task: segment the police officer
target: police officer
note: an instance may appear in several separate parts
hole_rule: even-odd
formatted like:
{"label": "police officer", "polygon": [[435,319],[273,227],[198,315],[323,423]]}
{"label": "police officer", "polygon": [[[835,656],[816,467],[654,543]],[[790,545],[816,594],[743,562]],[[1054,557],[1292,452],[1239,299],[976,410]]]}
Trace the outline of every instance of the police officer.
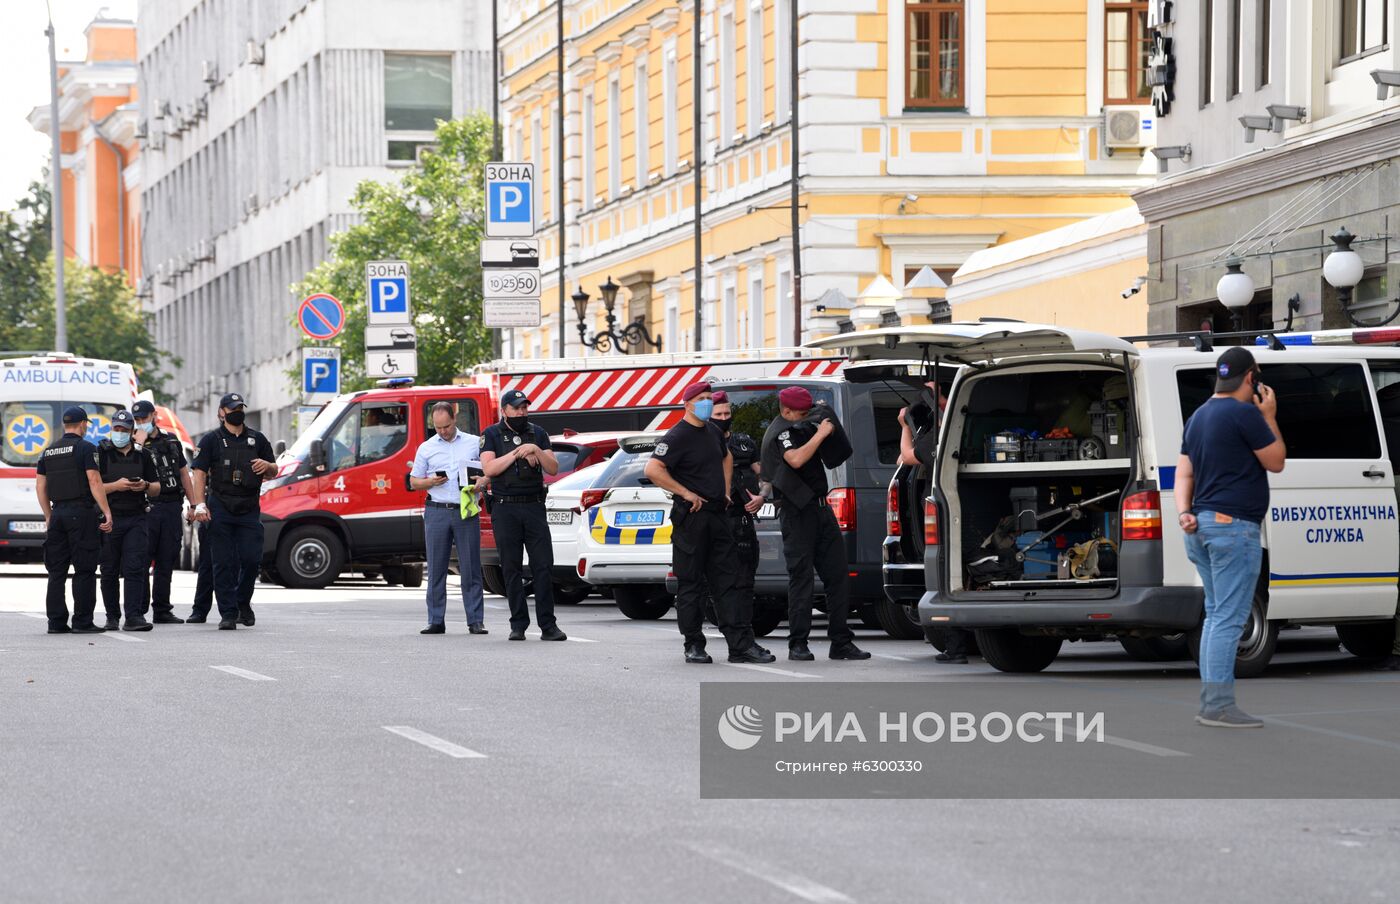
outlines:
{"label": "police officer", "polygon": [[523,555],[528,548],[536,603],[536,618],[540,626],[542,640],[563,641],[568,638],[556,623],[551,572],[553,563],[552,543],[546,517],[544,474],[556,474],[559,466],[545,429],[528,421],[529,398],[521,390],[509,390],[501,396],[502,420],[486,429],[481,438],[481,468],[491,482],[491,517],[510,608],[511,641],[523,641],[530,618],[523,581]]}
{"label": "police officer", "polygon": [[161,491],[157,473],[151,457],[136,447],[133,438],[135,423],[131,412],[123,410],[113,414],[109,436],[98,445],[100,471],[113,519],[112,531],[104,537],[101,558],[101,593],[107,617],[106,630],[117,630],[125,598],[125,631],[149,631],[153,626],[145,618],[148,607],[146,575],[149,562],[146,519],[149,501]]}
{"label": "police officer", "polygon": [[[100,535],[112,530],[112,516],[100,475],[97,448],[84,438],[88,428],[88,415],[81,407],[68,407],[62,414],[64,434],[42,452],[37,465],[36,495],[47,526],[43,548],[48,579],[46,602],[49,634],[100,633],[106,629],[94,625],[97,583],[96,576],[101,550]],[[73,570],[73,616],[71,629],[65,593],[70,564]]]}
{"label": "police officer", "polygon": [[197,574],[196,588],[190,616],[185,621],[190,624],[204,624],[213,605],[214,599],[213,559],[208,536],[209,525],[207,510],[202,514],[191,511],[186,517],[194,522],[198,541]]}
{"label": "police officer", "polygon": [[245,401],[237,392],[223,395],[219,407],[221,426],[202,437],[193,463],[196,512],[203,514],[206,485],[208,492],[207,513],[210,525],[207,536],[214,570],[214,591],[221,618],[219,630],[235,630],[240,622],[249,628],[256,623],[251,601],[261,562],[263,547],[263,529],[260,519],[259,497],[262,480],[276,472],[273,447],[262,433],[245,426]]}
{"label": "police officer", "polygon": [[761,459],[762,472],[772,481],[779,510],[785,560],[789,575],[789,660],[806,661],[815,659],[808,647],[814,589],[813,570],[821,576],[826,596],[831,660],[860,660],[871,657],[855,645],[847,620],[849,608],[849,581],[844,539],[827,502],[828,487],[825,468],[818,452],[825,441],[837,433],[837,424],[827,416],[814,425],[806,420],[814,405],[810,392],[803,387],[788,387],[779,393],[779,416],[771,422],[763,440]]}
{"label": "police officer", "polygon": [[712,392],[713,410],[710,420],[724,435],[733,463],[727,514],[734,538],[737,569],[736,586],[746,611],[752,614],[756,571],[759,563],[759,549],[754,517],[767,500],[765,489],[759,478],[759,444],[747,434],[732,432],[732,405],[723,390]]}
{"label": "police officer", "polygon": [[176,435],[159,429],[155,419],[155,406],[150,401],[140,400],[133,405],[132,412],[136,425],[135,439],[155,464],[160,489],[147,514],[147,546],[153,565],[150,595],[153,624],[183,624],[184,620],[174,615],[170,597],[172,575],[177,563],[183,539],[183,504],[186,497],[193,495],[184,449]]}
{"label": "police officer", "polygon": [[645,468],[646,477],[656,486],[673,494],[673,505],[670,517],[672,532],[672,569],[678,581],[676,604],[678,626],[684,640],[684,654],[686,663],[709,663],[714,660],[705,652],[706,640],[703,631],[703,604],[707,583],[715,601],[716,620],[728,644],[728,661],[743,663],[769,663],[776,657],[754,644],[751,599],[747,606],[737,587],[739,575],[734,538],[726,511],[730,494],[733,461],[720,428],[710,422],[714,406],[708,381],[690,384],[682,393],[686,415],[659,440]]}

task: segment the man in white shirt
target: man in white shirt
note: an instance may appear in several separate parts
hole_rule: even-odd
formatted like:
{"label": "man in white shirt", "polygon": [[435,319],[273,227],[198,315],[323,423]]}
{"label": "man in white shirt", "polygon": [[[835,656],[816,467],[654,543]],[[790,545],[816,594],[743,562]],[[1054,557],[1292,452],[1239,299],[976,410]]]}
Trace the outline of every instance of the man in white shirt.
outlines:
{"label": "man in white shirt", "polygon": [[470,469],[481,469],[479,437],[457,431],[454,406],[448,402],[438,402],[432,407],[431,418],[435,435],[421,444],[416,453],[410,477],[410,484],[414,490],[427,490],[428,498],[425,505],[424,526],[427,561],[427,601],[429,624],[420,634],[445,634],[446,582],[452,546],[457,548],[462,596],[470,633],[485,635],[483,587],[480,566],[480,531],[478,515],[463,518],[461,514],[461,491]]}

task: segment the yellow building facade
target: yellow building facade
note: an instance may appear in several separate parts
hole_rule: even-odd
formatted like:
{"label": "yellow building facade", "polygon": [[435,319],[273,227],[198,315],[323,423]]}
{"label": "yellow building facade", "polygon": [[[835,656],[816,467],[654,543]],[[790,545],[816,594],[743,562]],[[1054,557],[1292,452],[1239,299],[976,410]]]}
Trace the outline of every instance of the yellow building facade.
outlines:
{"label": "yellow building facade", "polygon": [[[539,0],[505,0],[503,16],[501,105],[506,158],[536,163],[545,319],[538,329],[516,329],[506,353],[516,357],[538,357],[564,354],[581,355],[573,303],[559,316],[559,217],[564,216],[566,296],[580,287],[593,297],[585,321],[590,334],[603,323],[597,288],[610,277],[621,286],[616,312],[621,323],[640,317],[666,351],[786,346],[857,324],[924,322],[947,309],[934,298],[858,298],[881,275],[898,290],[923,266],[948,279],[975,252],[1123,208],[1131,192],[1152,182],[1152,114],[1145,98],[1146,2],[1107,0],[803,0],[797,29],[801,298],[794,299],[795,272],[791,225],[790,0],[703,0],[697,17],[701,31],[703,278],[696,293],[692,35],[698,0],[564,0],[564,129],[559,137],[556,8]],[[563,192],[555,154],[563,141]],[[702,327],[694,330],[698,297]]]}

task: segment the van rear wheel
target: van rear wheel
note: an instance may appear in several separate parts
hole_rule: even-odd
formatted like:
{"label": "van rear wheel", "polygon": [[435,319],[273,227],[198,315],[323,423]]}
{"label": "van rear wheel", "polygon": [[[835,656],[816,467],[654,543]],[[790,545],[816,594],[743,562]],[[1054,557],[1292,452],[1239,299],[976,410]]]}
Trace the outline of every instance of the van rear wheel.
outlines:
{"label": "van rear wheel", "polygon": [[1342,646],[1353,655],[1362,658],[1381,658],[1387,656],[1393,648],[1395,633],[1395,622],[1388,619],[1384,621],[1365,622],[1337,625],[1336,629]]}
{"label": "van rear wheel", "polygon": [[482,566],[481,570],[484,587],[488,593],[499,596],[506,596],[506,591],[501,568],[497,566]]}
{"label": "van rear wheel", "polygon": [[285,587],[301,589],[311,588],[320,589],[329,585],[339,576],[346,559],[346,552],[338,536],[327,528],[315,524],[291,529],[279,544],[275,570]]}
{"label": "van rear wheel", "polygon": [[[1266,600],[1261,593],[1256,592],[1240,638],[1235,661],[1235,678],[1255,678],[1264,672],[1274,652],[1280,628],[1279,622],[1267,620]],[[1203,626],[1203,622],[1187,634],[1191,658],[1199,665],[1200,659],[1200,648]]]}
{"label": "van rear wheel", "polygon": [[913,607],[881,599],[872,605],[880,628],[892,638],[904,640],[915,640],[923,637],[923,631]]}
{"label": "van rear wheel", "polygon": [[1054,661],[1063,643],[1063,638],[1021,635],[1016,628],[999,628],[995,629],[979,629],[974,632],[982,657],[997,670],[1012,673],[1026,673],[1042,671]]}

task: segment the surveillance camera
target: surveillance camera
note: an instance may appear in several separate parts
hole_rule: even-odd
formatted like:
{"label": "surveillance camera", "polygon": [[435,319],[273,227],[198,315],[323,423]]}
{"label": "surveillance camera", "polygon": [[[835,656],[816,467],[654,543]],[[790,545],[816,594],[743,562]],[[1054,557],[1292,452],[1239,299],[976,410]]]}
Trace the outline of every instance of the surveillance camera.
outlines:
{"label": "surveillance camera", "polygon": [[1135,279],[1133,284],[1123,290],[1120,294],[1122,298],[1126,299],[1140,292],[1147,280],[1143,275]]}

